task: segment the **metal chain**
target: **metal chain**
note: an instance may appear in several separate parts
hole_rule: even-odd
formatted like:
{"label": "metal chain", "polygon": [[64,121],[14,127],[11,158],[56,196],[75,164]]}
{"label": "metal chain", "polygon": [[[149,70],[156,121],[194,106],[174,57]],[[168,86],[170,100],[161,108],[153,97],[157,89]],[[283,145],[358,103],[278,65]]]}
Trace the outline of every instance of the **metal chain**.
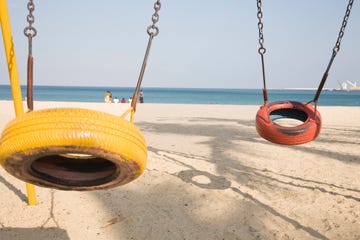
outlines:
{"label": "metal chain", "polygon": [[264,43],[263,24],[262,19],[263,15],[262,10],[262,2],[261,0],[257,0],[257,7],[258,9],[257,14],[258,22],[259,38],[259,42],[260,48],[259,46],[258,53],[260,54],[261,58],[262,69],[263,87],[263,94],[264,104],[266,104],[268,100],[266,84],[265,75],[265,71],[264,54],[266,53],[266,49],[264,47]]}
{"label": "metal chain", "polygon": [[264,47],[264,41],[263,28],[263,24],[262,19],[263,15],[261,7],[262,7],[262,1],[260,0],[258,0],[257,3],[258,12],[257,13],[258,22],[259,38],[259,44],[260,46],[258,50],[259,54],[265,54],[266,50]]}
{"label": "metal chain", "polygon": [[[333,49],[332,56],[325,72],[323,76],[315,96],[312,101],[314,102],[316,107],[318,99],[325,83],[330,69],[335,57],[340,49],[341,41],[344,35],[345,29],[349,18],[353,3],[353,0],[349,0],[346,10],[338,36],[336,43]],[[265,76],[265,72],[264,55],[266,51],[264,47],[264,43],[263,24],[262,19],[263,15],[262,10],[262,0],[257,0],[257,7],[258,9],[257,14],[258,22],[259,38],[259,42],[260,48],[259,46],[258,52],[261,57],[262,66],[263,84],[264,87],[263,90],[264,103],[267,104],[267,94]]]}
{"label": "metal chain", "polygon": [[[24,30],[25,37],[28,37],[29,56],[28,57],[28,74],[27,99],[28,107],[31,111],[33,108],[33,96],[32,92],[33,86],[33,69],[32,46],[32,38],[36,36],[37,32],[35,28],[33,27],[34,19],[33,11],[35,10],[35,6],[33,0],[29,0],[27,6],[29,13],[27,17],[27,21],[29,24]],[[151,18],[152,24],[147,27],[147,32],[149,36],[149,40],[142,65],[136,88],[134,92],[133,98],[132,105],[134,112],[136,111],[136,107],[137,97],[139,92],[146,67],[147,62],[150,51],[153,38],[159,34],[159,29],[156,24],[159,20],[159,16],[158,12],[159,12],[161,8],[161,4],[160,0],[157,0],[154,4],[154,9],[155,11]]]}
{"label": "metal chain", "polygon": [[28,37],[29,43],[29,55],[33,54],[32,53],[32,38],[36,36],[37,32],[37,31],[33,26],[34,21],[35,19],[33,13],[33,12],[35,9],[35,4],[34,6],[33,0],[29,0],[28,4],[27,5],[27,9],[29,10],[29,14],[27,16],[27,21],[29,25],[23,29],[25,30],[23,31],[25,36]]}
{"label": "metal chain", "polygon": [[[158,12],[159,12],[161,8],[161,4],[160,0],[157,0],[154,4],[154,8],[155,12],[152,16],[152,25],[148,26],[147,30],[148,36],[149,34],[149,39],[143,61],[135,90],[133,95],[132,100],[131,106],[134,112],[136,111],[136,106],[139,92],[140,92],[141,85],[144,75],[148,58],[150,51],[152,43],[153,38],[159,34],[159,29],[156,25],[156,24],[159,20],[159,16]],[[133,117],[130,118],[133,120]]]}
{"label": "metal chain", "polygon": [[154,37],[158,35],[159,31],[158,26],[157,28],[156,24],[159,20],[159,16],[158,12],[159,12],[161,8],[161,4],[160,0],[157,0],[154,4],[154,9],[155,11],[153,15],[152,16],[152,25],[148,26],[147,31],[148,34],[153,36]]}
{"label": "metal chain", "polygon": [[24,34],[28,39],[28,52],[27,73],[27,104],[29,111],[33,110],[33,67],[32,46],[32,38],[36,36],[37,32],[33,25],[35,19],[33,13],[35,9],[35,6],[33,0],[29,0],[28,5],[27,3],[27,8],[29,11],[29,15],[28,13],[27,18],[28,26],[24,28]]}
{"label": "metal chain", "polygon": [[340,49],[340,47],[341,41],[344,35],[346,26],[349,18],[353,3],[353,0],[349,0],[344,17],[342,23],[338,36],[335,46],[333,49],[331,58],[326,69],[324,73],[321,81],[319,85],[316,93],[312,102],[314,102],[316,108],[317,103],[328,76],[330,69],[335,58]]}
{"label": "metal chain", "polygon": [[347,6],[345,15],[343,19],[343,20],[338,36],[335,46],[333,49],[333,53],[335,56],[340,49],[340,46],[342,38],[344,34],[347,23],[349,18],[353,3],[353,0],[349,0],[349,2]]}

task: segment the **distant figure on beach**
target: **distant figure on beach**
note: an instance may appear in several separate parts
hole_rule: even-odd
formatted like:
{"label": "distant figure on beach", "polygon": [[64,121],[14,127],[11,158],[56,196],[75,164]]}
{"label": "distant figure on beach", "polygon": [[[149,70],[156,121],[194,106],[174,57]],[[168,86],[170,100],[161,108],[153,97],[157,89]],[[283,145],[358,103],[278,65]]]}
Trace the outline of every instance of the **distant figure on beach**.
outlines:
{"label": "distant figure on beach", "polygon": [[108,91],[110,90],[106,91],[104,99],[106,103],[111,103],[112,101],[112,95],[110,91]]}
{"label": "distant figure on beach", "polygon": [[139,97],[140,103],[144,103],[144,93],[142,89],[140,92],[140,96]]}
{"label": "distant figure on beach", "polygon": [[132,101],[132,97],[131,96],[128,100],[128,101],[131,105]]}
{"label": "distant figure on beach", "polygon": [[124,98],[122,98],[121,101],[121,103],[126,103],[126,99]]}
{"label": "distant figure on beach", "polygon": [[116,96],[113,101],[115,103],[119,103],[119,100]]}

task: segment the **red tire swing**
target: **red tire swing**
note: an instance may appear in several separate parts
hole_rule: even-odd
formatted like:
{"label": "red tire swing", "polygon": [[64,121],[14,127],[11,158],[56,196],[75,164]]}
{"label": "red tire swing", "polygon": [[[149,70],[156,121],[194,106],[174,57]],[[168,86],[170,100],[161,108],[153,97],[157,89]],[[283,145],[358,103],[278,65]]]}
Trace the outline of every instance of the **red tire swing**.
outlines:
{"label": "red tire swing", "polygon": [[[263,24],[262,19],[263,15],[262,10],[262,4],[261,0],[257,0],[257,4],[258,10],[257,14],[259,34],[259,42],[260,46],[257,52],[261,55],[263,87],[263,95],[264,103],[257,112],[256,119],[256,130],[261,137],[271,142],[286,145],[297,145],[306,143],[312,141],[319,135],[321,128],[321,116],[317,109],[317,103],[322,90],[327,78],[330,69],[335,57],[340,49],[341,40],[344,34],[348,19],[352,8],[353,0],[349,0],[336,43],[333,49],[331,58],[329,63],[320,83],[316,93],[314,99],[306,103],[291,101],[281,101],[268,103],[267,91],[265,77],[265,72],[264,55],[266,51],[264,45]],[[300,125],[292,126],[287,126],[276,123],[278,119],[288,119],[302,122]]]}

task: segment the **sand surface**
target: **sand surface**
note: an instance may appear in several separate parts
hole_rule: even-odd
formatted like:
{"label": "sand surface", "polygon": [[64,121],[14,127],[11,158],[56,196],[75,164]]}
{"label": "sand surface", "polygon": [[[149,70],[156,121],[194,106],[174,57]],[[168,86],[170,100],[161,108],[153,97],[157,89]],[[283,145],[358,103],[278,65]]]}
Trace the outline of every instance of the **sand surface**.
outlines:
{"label": "sand surface", "polygon": [[[34,239],[108,240],[128,239],[133,240],[184,240],[211,240],[294,239],[298,240],[317,239],[360,240],[360,107],[319,107],[323,120],[322,132],[315,141],[299,146],[282,146],[267,142],[258,136],[254,126],[254,120],[258,106],[145,104],[139,105],[134,121],[145,136],[148,146],[148,162],[146,171],[136,180],[128,184],[114,189],[85,192],[65,191],[36,187],[37,205],[28,207],[25,184],[0,168],[0,240]],[[77,107],[95,109],[119,115],[127,108],[128,104],[35,102],[35,109],[54,107]],[[14,117],[12,101],[0,101],[0,130]]]}

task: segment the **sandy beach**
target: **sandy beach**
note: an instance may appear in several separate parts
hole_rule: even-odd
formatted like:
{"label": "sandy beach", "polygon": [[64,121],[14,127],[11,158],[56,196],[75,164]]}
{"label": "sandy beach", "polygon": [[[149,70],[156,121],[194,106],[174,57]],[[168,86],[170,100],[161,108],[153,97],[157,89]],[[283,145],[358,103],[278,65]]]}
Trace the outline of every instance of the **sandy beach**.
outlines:
{"label": "sandy beach", "polygon": [[[129,184],[112,189],[87,192],[65,191],[36,187],[37,205],[28,207],[25,184],[0,168],[0,240],[46,240],[50,239],[63,240],[126,240],[223,240],[269,240],[294,240],[327,239],[360,240],[360,107],[318,107],[323,119],[322,131],[315,141],[299,146],[285,146],[273,144],[259,137],[255,129],[254,120],[259,106],[152,104],[138,104],[135,122],[145,137],[148,147],[148,163],[144,174]],[[94,109],[121,116],[128,104],[40,102],[34,102],[35,109],[62,107],[74,107]],[[14,117],[13,104],[9,101],[0,101],[0,130]]]}

